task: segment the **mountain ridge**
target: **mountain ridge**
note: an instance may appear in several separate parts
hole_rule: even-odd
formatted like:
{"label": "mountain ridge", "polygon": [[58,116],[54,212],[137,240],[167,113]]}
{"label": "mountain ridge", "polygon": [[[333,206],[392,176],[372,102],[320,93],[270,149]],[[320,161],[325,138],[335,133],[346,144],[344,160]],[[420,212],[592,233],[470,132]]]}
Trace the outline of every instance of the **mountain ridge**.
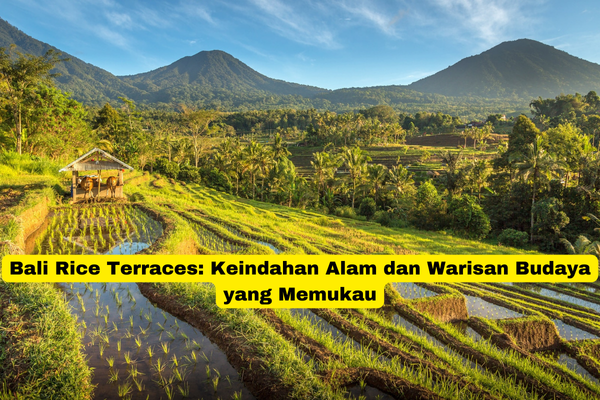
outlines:
{"label": "mountain ridge", "polygon": [[[252,109],[292,108],[311,108],[337,110],[352,110],[383,104],[410,111],[421,107],[421,111],[468,110],[469,105],[496,109],[498,104],[503,104],[502,109],[522,110],[533,98],[557,96],[561,93],[600,91],[600,65],[573,56],[563,51],[530,39],[520,39],[512,42],[504,42],[479,54],[465,58],[437,73],[407,85],[394,85],[346,88],[331,90],[270,78],[256,71],[235,57],[220,50],[203,51],[177,60],[170,64],[150,71],[131,75],[118,76],[61,51],[72,60],[58,65],[55,70],[63,75],[55,79],[58,87],[71,93],[73,98],[87,104],[100,105],[106,102],[115,102],[122,95],[141,104],[170,107],[177,102],[195,106],[242,111]],[[29,36],[0,18],[0,48],[15,43],[21,52],[41,55],[50,49],[61,50]]]}
{"label": "mountain ridge", "polygon": [[410,84],[407,88],[426,93],[434,93],[450,96],[477,96],[489,98],[521,98],[554,97],[562,93],[586,93],[590,90],[598,90],[600,86],[600,65],[571,55],[566,52],[540,42],[529,39],[519,39],[502,43],[477,55],[464,58],[445,69]]}

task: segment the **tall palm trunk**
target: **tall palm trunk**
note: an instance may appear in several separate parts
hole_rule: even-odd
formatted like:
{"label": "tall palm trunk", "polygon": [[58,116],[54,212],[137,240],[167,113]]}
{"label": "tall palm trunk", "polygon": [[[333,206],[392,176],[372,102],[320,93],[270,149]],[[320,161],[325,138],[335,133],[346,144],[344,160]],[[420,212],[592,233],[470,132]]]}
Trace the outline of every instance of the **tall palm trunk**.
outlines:
{"label": "tall palm trunk", "polygon": [[535,198],[536,190],[537,174],[537,170],[538,169],[534,170],[533,189],[532,199],[530,227],[530,242],[533,243],[533,239],[534,235],[533,236],[534,230],[534,212]]}

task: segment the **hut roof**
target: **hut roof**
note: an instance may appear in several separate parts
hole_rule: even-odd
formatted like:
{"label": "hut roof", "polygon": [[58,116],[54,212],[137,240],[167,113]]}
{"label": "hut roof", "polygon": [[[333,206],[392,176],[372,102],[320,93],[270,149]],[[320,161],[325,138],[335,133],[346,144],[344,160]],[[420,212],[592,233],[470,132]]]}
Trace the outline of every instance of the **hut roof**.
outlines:
{"label": "hut roof", "polygon": [[133,168],[106,152],[98,148],[94,148],[65,167],[58,172],[71,171],[82,171],[105,170],[126,169],[133,170]]}

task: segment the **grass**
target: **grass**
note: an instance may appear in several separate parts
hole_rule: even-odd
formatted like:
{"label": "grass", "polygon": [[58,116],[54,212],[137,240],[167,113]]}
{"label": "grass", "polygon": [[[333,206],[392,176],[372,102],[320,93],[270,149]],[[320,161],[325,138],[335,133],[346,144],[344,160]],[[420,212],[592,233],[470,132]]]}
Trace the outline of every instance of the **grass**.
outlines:
{"label": "grass", "polygon": [[62,296],[54,289],[53,285],[40,283],[10,284],[0,281],[0,302],[4,308],[0,314],[0,380],[8,385],[8,398],[20,398],[90,399],[93,388],[91,384],[91,372],[86,363],[76,322]]}

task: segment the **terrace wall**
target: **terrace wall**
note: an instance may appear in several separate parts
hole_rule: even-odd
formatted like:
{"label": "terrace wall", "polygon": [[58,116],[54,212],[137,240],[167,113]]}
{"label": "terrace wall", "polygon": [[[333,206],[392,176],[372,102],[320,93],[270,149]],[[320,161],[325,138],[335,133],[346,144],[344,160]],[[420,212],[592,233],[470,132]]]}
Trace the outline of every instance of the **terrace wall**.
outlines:
{"label": "terrace wall", "polygon": [[498,326],[514,340],[518,346],[527,351],[533,351],[555,349],[559,347],[561,343],[561,339],[553,322],[549,320],[532,319],[525,318],[497,320]]}
{"label": "terrace wall", "polygon": [[411,301],[411,305],[417,310],[429,314],[436,319],[442,322],[449,322],[468,319],[468,314],[465,297],[461,294],[455,293],[451,293],[442,295],[417,299]]}

